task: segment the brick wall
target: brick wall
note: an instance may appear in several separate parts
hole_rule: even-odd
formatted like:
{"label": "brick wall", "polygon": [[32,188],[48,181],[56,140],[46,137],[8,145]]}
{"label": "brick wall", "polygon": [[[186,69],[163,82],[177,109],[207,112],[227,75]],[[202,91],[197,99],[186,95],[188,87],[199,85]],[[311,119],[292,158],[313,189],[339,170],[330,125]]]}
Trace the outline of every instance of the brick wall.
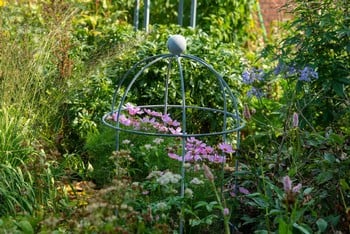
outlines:
{"label": "brick wall", "polygon": [[285,3],[286,5],[287,0],[259,0],[260,6],[264,21],[265,26],[268,31],[270,31],[271,26],[275,23],[282,20],[287,17],[286,15],[281,8]]}

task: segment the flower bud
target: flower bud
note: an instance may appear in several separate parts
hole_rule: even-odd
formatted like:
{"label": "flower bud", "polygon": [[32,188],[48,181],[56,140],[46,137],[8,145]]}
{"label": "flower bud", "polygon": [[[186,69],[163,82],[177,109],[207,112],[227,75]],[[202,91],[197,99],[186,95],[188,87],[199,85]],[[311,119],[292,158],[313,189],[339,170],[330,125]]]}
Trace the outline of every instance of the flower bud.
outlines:
{"label": "flower bud", "polygon": [[202,169],[203,167],[204,174],[209,181],[214,181],[214,176],[211,171],[209,167],[205,164],[203,164]]}

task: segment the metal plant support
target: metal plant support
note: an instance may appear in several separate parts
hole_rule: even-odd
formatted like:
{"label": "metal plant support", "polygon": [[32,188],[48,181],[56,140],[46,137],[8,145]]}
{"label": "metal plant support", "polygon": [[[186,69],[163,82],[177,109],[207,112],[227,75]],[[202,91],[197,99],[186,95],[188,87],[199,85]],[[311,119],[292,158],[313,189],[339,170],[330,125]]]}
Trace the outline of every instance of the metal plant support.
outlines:
{"label": "metal plant support", "polygon": [[[191,137],[222,136],[223,141],[226,141],[228,134],[235,134],[236,142],[236,148],[239,149],[240,131],[245,125],[243,120],[240,116],[237,105],[237,100],[222,76],[210,65],[202,59],[195,56],[183,53],[186,48],[186,39],[180,35],[174,35],[168,38],[167,45],[170,53],[157,55],[146,58],[138,62],[125,73],[115,91],[112,103],[111,111],[105,114],[102,119],[104,124],[116,130],[116,149],[118,152],[120,145],[120,132],[123,131],[133,134],[162,137],[174,137],[181,138],[182,147],[181,174],[182,177],[180,195],[184,198],[185,184],[185,166],[186,140]],[[175,109],[181,113],[181,125],[182,131],[177,134],[173,134],[166,132],[150,132],[143,130],[126,128],[120,121],[121,113],[126,111],[125,105],[130,91],[134,84],[141,79],[141,75],[150,69],[156,64],[164,64],[165,61],[165,72],[163,92],[164,92],[164,99],[159,103],[148,105],[138,105],[139,108],[161,109],[163,114],[167,114],[170,109]],[[197,105],[187,105],[185,81],[185,72],[182,60],[187,60],[201,66],[214,76],[221,92],[215,95],[221,95],[223,102],[222,109]],[[222,116],[222,126],[220,130],[209,132],[188,132],[186,128],[189,122],[187,114],[189,110],[196,110]],[[169,91],[171,91],[169,85],[171,80],[179,82],[181,96],[179,104],[169,104]],[[180,222],[180,233],[183,233],[184,223],[182,219]],[[238,171],[238,163],[236,159],[235,164],[235,170]],[[175,73],[179,76],[176,78],[173,77]],[[110,121],[112,115],[115,121]],[[237,180],[234,185],[237,187]],[[174,72],[174,67],[178,70]],[[126,81],[130,82],[125,85]]]}
{"label": "metal plant support", "polygon": [[[149,32],[150,17],[151,5],[151,0],[144,0],[143,6],[144,8],[144,12],[143,27],[146,32]],[[190,27],[195,28],[196,26],[197,5],[197,0],[191,0],[190,19]],[[140,0],[135,0],[134,6],[135,4],[133,23],[136,32],[139,28],[139,24],[140,4],[141,6]],[[183,26],[184,8],[184,0],[180,0],[179,2],[178,11],[178,25]]]}

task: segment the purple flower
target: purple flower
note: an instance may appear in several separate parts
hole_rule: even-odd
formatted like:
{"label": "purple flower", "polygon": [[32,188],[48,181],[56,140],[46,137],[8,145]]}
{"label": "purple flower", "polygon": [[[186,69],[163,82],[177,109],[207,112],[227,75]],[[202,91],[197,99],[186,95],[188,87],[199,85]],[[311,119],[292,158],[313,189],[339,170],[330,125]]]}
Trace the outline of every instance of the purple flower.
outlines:
{"label": "purple flower", "polygon": [[181,127],[178,127],[175,129],[171,127],[170,126],[169,131],[174,135],[180,135],[182,130]]}
{"label": "purple flower", "polygon": [[279,62],[274,70],[274,74],[277,75],[279,75],[284,69],[284,64],[283,64],[280,62]]}
{"label": "purple flower", "polygon": [[243,187],[239,187],[239,192],[245,195],[246,195],[250,194],[249,190]]}
{"label": "purple flower", "polygon": [[285,178],[284,176],[282,180],[284,191],[286,192],[290,191],[292,186],[292,182],[289,176],[285,176]]}
{"label": "purple flower", "polygon": [[290,77],[295,75],[299,72],[298,71],[294,66],[288,66],[287,69],[286,73],[286,77]]}
{"label": "purple flower", "polygon": [[229,209],[228,208],[224,208],[223,210],[223,214],[224,216],[228,216],[230,213]]}
{"label": "purple flower", "polygon": [[167,124],[171,123],[172,121],[172,119],[169,114],[165,114],[161,116],[162,121]]}
{"label": "purple flower", "polygon": [[299,184],[293,187],[292,190],[293,193],[299,193],[302,187],[302,185],[300,182]]}
{"label": "purple flower", "polygon": [[287,193],[291,192],[295,193],[299,193],[302,187],[302,184],[300,183],[297,185],[293,187],[292,186],[292,182],[289,176],[284,176],[282,180],[284,191]]}
{"label": "purple flower", "polygon": [[247,96],[249,97],[256,96],[254,97],[260,98],[264,96],[263,92],[259,89],[254,87],[253,87],[247,92]]}
{"label": "purple flower", "polygon": [[213,154],[215,155],[209,155],[207,156],[208,160],[209,161],[215,163],[223,163],[227,160],[226,159],[224,156],[220,156],[217,154]]}
{"label": "purple flower", "polygon": [[156,128],[159,132],[168,132],[168,128],[165,126],[161,124],[158,124]]}
{"label": "purple flower", "polygon": [[133,104],[127,103],[125,108],[127,108],[125,109],[129,111],[127,112],[131,115],[141,114],[144,113],[141,109],[140,107],[135,106],[131,105]]}
{"label": "purple flower", "polygon": [[135,130],[140,130],[141,128],[141,123],[138,121],[134,119],[132,121],[132,125]]}
{"label": "purple flower", "polygon": [[153,111],[149,109],[144,109],[144,112],[151,116],[158,117],[162,117],[163,114],[160,112]]}
{"label": "purple flower", "polygon": [[242,80],[244,84],[251,84],[255,81],[252,79],[251,80],[251,75],[249,71],[244,71],[242,74]]}
{"label": "purple flower", "polygon": [[263,81],[264,79],[265,74],[264,73],[262,69],[255,69],[254,74],[256,79],[260,81]]}
{"label": "purple flower", "polygon": [[300,76],[299,80],[301,81],[310,82],[312,78],[313,79],[318,79],[318,74],[313,68],[306,66],[305,68],[301,70]]}
{"label": "purple flower", "polygon": [[214,149],[210,146],[206,146],[202,149],[202,153],[205,155],[210,154],[214,152]]}
{"label": "purple flower", "polygon": [[178,121],[172,119],[169,114],[165,114],[161,116],[162,121],[166,124],[169,125],[176,127],[181,125],[180,124]]}
{"label": "purple flower", "polygon": [[182,160],[181,156],[177,155],[177,154],[170,152],[169,151],[168,155],[170,158],[180,161]]}
{"label": "purple flower", "polygon": [[264,74],[262,70],[260,69],[256,69],[254,68],[249,71],[247,70],[242,73],[242,82],[245,84],[249,84],[247,85],[254,83],[256,81],[263,81],[264,77]]}
{"label": "purple flower", "polygon": [[220,143],[218,146],[220,150],[221,150],[225,153],[234,153],[235,151],[233,150],[231,145],[226,143]]}
{"label": "purple flower", "polygon": [[292,125],[294,128],[297,128],[299,124],[299,118],[298,113],[294,112],[293,114],[293,118]]}
{"label": "purple flower", "polygon": [[126,126],[130,126],[132,125],[132,121],[129,119],[123,114],[119,116],[119,122],[124,125]]}
{"label": "purple flower", "polygon": [[205,177],[210,181],[214,181],[214,176],[211,171],[209,167],[205,164],[202,165],[202,166],[204,173]]}
{"label": "purple flower", "polygon": [[243,117],[244,116],[246,120],[250,120],[251,118],[251,114],[248,106],[246,105],[244,105],[243,113]]}
{"label": "purple flower", "polygon": [[172,126],[176,127],[180,126],[180,122],[176,121],[178,120],[173,120],[172,122]]}

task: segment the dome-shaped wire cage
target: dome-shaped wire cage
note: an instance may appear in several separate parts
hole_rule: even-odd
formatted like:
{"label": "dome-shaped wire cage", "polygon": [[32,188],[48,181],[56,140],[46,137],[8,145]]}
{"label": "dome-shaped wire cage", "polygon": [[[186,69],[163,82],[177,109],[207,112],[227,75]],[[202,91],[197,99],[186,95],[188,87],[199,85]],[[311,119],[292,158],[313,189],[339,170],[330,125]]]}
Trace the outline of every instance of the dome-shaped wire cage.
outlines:
{"label": "dome-shaped wire cage", "polygon": [[[106,113],[102,119],[104,124],[116,130],[116,150],[119,151],[121,142],[120,132],[127,132],[132,134],[160,137],[181,138],[181,154],[178,160],[180,164],[182,180],[180,194],[184,197],[185,185],[184,181],[185,175],[185,163],[188,161],[186,143],[188,139],[201,138],[207,140],[212,137],[217,141],[233,143],[237,154],[238,152],[240,137],[240,131],[246,123],[240,116],[238,105],[238,100],[221,74],[216,71],[212,66],[199,57],[183,53],[186,48],[186,41],[181,35],[170,36],[167,43],[170,53],[157,55],[146,58],[134,64],[124,75],[120,80],[115,91],[110,112]],[[147,127],[140,126],[140,123],[146,123]],[[238,169],[237,159],[234,166]],[[182,225],[180,222],[180,232],[182,232]],[[156,121],[157,117],[162,124]],[[138,104],[132,102],[144,102]],[[223,164],[226,160],[220,160]]]}

